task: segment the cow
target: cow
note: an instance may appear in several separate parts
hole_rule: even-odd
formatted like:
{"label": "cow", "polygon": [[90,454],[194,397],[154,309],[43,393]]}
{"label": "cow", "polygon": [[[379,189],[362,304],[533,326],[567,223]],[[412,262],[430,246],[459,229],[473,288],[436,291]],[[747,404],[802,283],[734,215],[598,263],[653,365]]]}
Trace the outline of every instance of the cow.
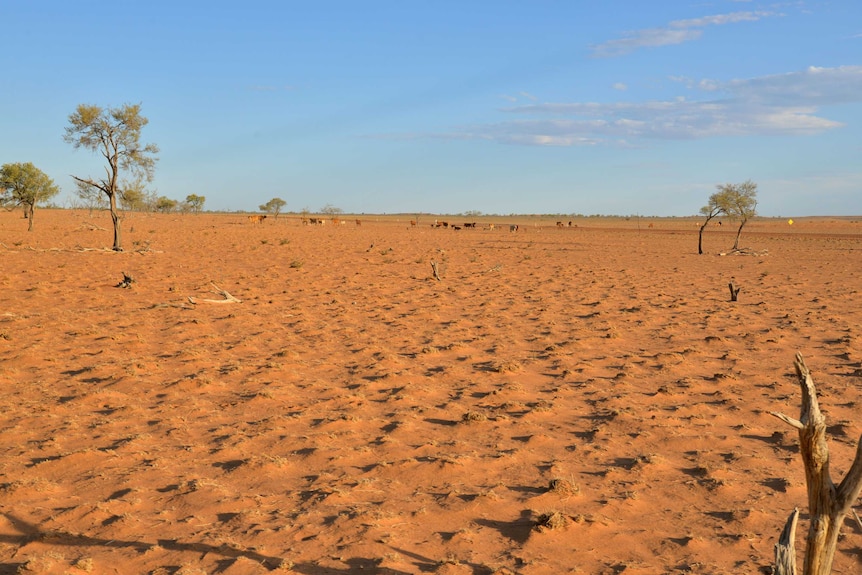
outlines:
{"label": "cow", "polygon": [[558,228],[563,228],[564,226],[562,221],[558,221],[557,220],[556,225]]}
{"label": "cow", "polygon": [[476,223],[474,222],[470,223],[464,223],[463,226],[465,228],[474,228],[476,227]]}
{"label": "cow", "polygon": [[416,220],[410,220],[410,227],[413,228],[417,226],[417,224]]}
{"label": "cow", "polygon": [[510,225],[509,230],[510,228],[510,232],[516,232],[519,230],[519,226],[516,224],[512,224],[514,225]]}
{"label": "cow", "polygon": [[267,215],[250,215],[249,214],[248,219],[251,223],[260,223],[265,219],[267,218]]}
{"label": "cow", "polygon": [[355,225],[358,227],[362,226],[361,225],[361,221],[360,219],[356,219],[355,221]]}

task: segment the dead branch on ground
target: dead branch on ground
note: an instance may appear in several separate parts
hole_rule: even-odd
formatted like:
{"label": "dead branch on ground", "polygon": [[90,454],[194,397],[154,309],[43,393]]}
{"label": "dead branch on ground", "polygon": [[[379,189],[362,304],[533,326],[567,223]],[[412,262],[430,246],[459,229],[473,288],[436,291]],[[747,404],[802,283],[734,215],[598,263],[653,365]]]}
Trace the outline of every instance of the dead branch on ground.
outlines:
{"label": "dead branch on ground", "polygon": [[750,248],[738,248],[727,251],[719,253],[720,256],[734,255],[738,255],[742,256],[746,255],[755,256],[763,256],[768,255],[768,248],[760,251],[754,250]]}
{"label": "dead branch on ground", "polygon": [[437,262],[432,260],[431,263],[432,270],[433,274],[433,277],[438,281],[442,281],[438,270],[438,264]]}
{"label": "dead branch on ground", "polygon": [[217,304],[240,303],[242,302],[225,290],[222,289],[213,283],[211,283],[213,288],[213,293],[217,293],[224,298],[220,300],[214,299],[202,299],[189,296],[188,299],[190,303],[194,304],[203,303]]}

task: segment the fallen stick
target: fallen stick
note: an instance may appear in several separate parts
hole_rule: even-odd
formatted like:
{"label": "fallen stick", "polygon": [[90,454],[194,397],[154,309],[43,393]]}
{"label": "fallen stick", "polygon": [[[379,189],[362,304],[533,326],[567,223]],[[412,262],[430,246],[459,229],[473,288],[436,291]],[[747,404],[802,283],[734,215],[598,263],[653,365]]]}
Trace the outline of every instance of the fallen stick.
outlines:
{"label": "fallen stick", "polygon": [[441,281],[440,274],[439,276],[438,266],[437,262],[432,260],[431,262],[432,272],[433,272],[433,276],[437,281]]}
{"label": "fallen stick", "polygon": [[214,293],[220,294],[224,299],[219,300],[213,299],[200,299],[189,296],[188,299],[191,304],[203,303],[219,304],[234,303],[241,303],[241,300],[238,299],[225,290],[212,283]]}

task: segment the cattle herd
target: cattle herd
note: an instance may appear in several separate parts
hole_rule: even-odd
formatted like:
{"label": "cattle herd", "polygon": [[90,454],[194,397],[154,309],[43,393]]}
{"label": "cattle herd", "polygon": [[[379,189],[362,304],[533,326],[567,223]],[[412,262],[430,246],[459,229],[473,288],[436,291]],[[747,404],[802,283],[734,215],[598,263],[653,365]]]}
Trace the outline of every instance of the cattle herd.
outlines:
{"label": "cattle herd", "polygon": [[[430,226],[433,228],[442,228],[455,230],[470,229],[482,229],[488,231],[493,231],[500,228],[497,224],[491,223],[480,224],[474,221],[457,224],[448,221],[435,219]],[[303,216],[300,223],[305,226],[322,226],[329,221],[333,225],[346,225],[348,221],[340,218],[334,217],[328,219],[323,217],[307,217]],[[267,215],[261,214],[259,215],[248,215],[247,218],[250,223],[260,224],[267,219]],[[570,227],[575,227],[570,220],[567,225],[561,221],[557,221],[555,226],[559,228]],[[517,232],[522,228],[517,224],[510,224],[508,228],[510,232]],[[418,226],[418,220],[409,220],[410,229]],[[361,219],[355,219],[354,222],[357,227],[362,225]]]}

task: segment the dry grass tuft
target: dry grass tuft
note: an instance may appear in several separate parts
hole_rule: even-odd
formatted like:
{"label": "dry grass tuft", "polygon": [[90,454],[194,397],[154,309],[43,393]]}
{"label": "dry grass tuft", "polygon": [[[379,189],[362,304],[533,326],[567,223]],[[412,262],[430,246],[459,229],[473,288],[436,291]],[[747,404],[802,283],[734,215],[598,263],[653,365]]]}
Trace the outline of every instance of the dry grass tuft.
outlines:
{"label": "dry grass tuft", "polygon": [[488,417],[483,413],[475,411],[469,411],[464,413],[462,417],[462,423],[476,423],[483,422],[487,421]]}
{"label": "dry grass tuft", "polygon": [[567,517],[560,512],[556,511],[547,512],[539,514],[536,519],[536,530],[540,532],[550,530],[563,529],[568,523]]}
{"label": "dry grass tuft", "polygon": [[560,478],[554,478],[549,482],[548,491],[554,493],[565,496],[576,495],[580,493],[580,486],[571,480]]}

